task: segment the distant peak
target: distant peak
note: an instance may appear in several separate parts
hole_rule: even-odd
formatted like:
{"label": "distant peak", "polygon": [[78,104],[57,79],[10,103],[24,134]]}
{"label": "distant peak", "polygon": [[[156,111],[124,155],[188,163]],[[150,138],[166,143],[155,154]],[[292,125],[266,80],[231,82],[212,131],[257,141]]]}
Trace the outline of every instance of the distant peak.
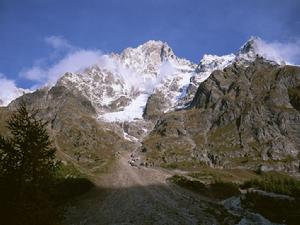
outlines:
{"label": "distant peak", "polygon": [[250,53],[254,53],[254,54],[258,52],[259,48],[259,43],[263,41],[262,40],[260,37],[256,36],[251,36],[249,40],[241,47],[240,52],[240,53],[245,54]]}
{"label": "distant peak", "polygon": [[124,52],[139,51],[145,52],[154,51],[160,51],[161,49],[170,48],[168,44],[159,40],[150,40],[136,47],[131,47],[127,48],[122,52]]}
{"label": "distant peak", "polygon": [[145,46],[143,47],[150,46],[154,46],[152,45],[159,46],[167,45],[167,43],[166,42],[162,42],[161,40],[150,40],[146,42],[139,46]]}
{"label": "distant peak", "polygon": [[138,47],[137,49],[143,49],[143,51],[160,51],[161,53],[162,54],[167,55],[168,52],[173,54],[173,52],[169,45],[165,42],[163,42],[159,40],[150,40],[146,42]]}
{"label": "distant peak", "polygon": [[279,55],[278,51],[274,50],[273,46],[259,37],[255,36],[251,36],[251,38],[242,46],[237,54],[237,58],[246,60],[251,61],[255,60],[258,56],[270,62],[277,63],[275,64],[283,65],[287,64],[280,54]]}
{"label": "distant peak", "polygon": [[145,58],[141,61],[145,61],[147,57],[150,61],[151,60],[159,59],[160,62],[172,60],[177,58],[174,53],[173,51],[167,43],[159,40],[150,40],[134,48],[131,47],[126,49],[120,54],[123,59],[128,58],[126,59],[140,57]]}

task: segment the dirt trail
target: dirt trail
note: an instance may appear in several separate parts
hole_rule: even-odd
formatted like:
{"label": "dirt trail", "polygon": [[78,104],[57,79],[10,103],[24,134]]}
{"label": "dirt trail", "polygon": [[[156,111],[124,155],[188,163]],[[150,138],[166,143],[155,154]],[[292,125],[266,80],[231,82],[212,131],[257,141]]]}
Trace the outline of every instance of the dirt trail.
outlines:
{"label": "dirt trail", "polygon": [[99,186],[89,193],[78,200],[77,204],[68,211],[67,216],[67,224],[82,225],[102,225],[134,224],[138,225],[157,224],[165,225],[204,224],[215,224],[215,217],[207,213],[207,209],[212,207],[213,203],[179,187],[169,184],[165,179],[172,175],[169,172],[158,169],[132,166],[128,163],[129,155],[120,156],[115,168],[111,173],[104,176],[99,182]]}

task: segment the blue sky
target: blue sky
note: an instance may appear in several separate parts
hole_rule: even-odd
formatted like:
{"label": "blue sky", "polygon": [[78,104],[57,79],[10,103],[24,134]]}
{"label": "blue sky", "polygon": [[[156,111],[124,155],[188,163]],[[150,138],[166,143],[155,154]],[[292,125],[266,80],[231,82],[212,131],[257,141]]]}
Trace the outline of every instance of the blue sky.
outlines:
{"label": "blue sky", "polygon": [[[150,39],[165,41],[171,46],[176,55],[189,59],[194,62],[198,62],[205,53],[221,55],[237,51],[240,46],[252,35],[259,36],[269,43],[278,42],[294,46],[300,43],[300,0],[210,0],[206,1],[196,0],[77,0],[0,0],[0,79],[10,80],[18,86],[27,88],[37,85],[41,85],[45,78],[23,75],[34,69],[42,69],[37,73],[30,73],[38,76],[50,69],[71,52],[83,50],[87,58],[93,60],[95,55],[90,55],[91,51],[97,54],[113,52],[119,52],[123,49],[130,46],[134,47]],[[294,58],[295,63],[300,63],[300,58]],[[58,70],[53,70],[51,74]]]}

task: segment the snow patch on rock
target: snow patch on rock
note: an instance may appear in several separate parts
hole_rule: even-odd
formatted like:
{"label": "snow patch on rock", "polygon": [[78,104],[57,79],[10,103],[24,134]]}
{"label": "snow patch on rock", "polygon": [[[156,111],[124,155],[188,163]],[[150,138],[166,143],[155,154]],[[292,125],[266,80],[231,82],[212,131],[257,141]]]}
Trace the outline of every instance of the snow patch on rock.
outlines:
{"label": "snow patch on rock", "polygon": [[125,110],[114,112],[106,113],[102,115],[99,116],[99,119],[103,119],[104,121],[111,122],[112,122],[133,121],[138,119],[142,119],[143,114],[146,103],[149,96],[148,94],[140,94],[136,99],[132,100],[130,104],[123,109]]}

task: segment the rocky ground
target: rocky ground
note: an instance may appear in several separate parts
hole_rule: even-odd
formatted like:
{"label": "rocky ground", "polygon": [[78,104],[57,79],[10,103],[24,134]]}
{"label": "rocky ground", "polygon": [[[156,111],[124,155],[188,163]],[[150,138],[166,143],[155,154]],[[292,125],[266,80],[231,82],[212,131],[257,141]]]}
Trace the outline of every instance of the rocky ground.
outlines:
{"label": "rocky ground", "polygon": [[170,171],[157,168],[132,165],[130,162],[133,153],[124,152],[117,155],[118,159],[111,172],[101,176],[93,178],[97,186],[90,192],[78,199],[69,209],[66,214],[66,224],[71,225],[105,225],[134,224],[139,225],[143,224],[174,225],[221,224],[273,224],[258,214],[250,213],[239,206],[239,199],[233,198],[224,202],[218,201],[196,194],[171,183],[166,180],[175,173]]}

